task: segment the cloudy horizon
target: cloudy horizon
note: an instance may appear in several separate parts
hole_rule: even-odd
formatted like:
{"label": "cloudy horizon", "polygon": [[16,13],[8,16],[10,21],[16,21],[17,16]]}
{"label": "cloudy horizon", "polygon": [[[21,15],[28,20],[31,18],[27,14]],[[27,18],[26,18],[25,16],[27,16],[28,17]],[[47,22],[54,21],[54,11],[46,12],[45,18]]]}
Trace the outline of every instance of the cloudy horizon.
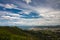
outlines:
{"label": "cloudy horizon", "polygon": [[5,0],[0,0],[0,26],[22,26],[20,25],[27,26],[44,26],[55,25],[53,26],[57,25],[60,25],[60,0],[9,0],[3,1]]}

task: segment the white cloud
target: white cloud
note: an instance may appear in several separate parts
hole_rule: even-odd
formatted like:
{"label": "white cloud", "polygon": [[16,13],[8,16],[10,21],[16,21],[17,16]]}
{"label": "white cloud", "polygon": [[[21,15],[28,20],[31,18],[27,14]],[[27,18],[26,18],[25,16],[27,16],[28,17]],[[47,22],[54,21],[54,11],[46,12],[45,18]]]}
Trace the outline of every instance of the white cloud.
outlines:
{"label": "white cloud", "polygon": [[0,16],[4,19],[10,19],[10,16]]}
{"label": "white cloud", "polygon": [[[38,25],[36,26],[41,25],[60,25],[60,10],[58,10],[47,8],[35,8],[34,10],[38,12],[40,16],[44,17],[43,18],[33,19],[23,19],[21,18],[19,22],[19,20],[16,22],[14,23],[18,24],[27,25],[34,26]],[[20,24],[20,22],[21,22],[21,23]]]}
{"label": "white cloud", "polygon": [[22,0],[24,1],[28,4],[31,3],[31,0]]}
{"label": "white cloud", "polygon": [[13,17],[7,16],[0,16],[4,19],[9,20],[13,20],[17,19],[17,20],[21,18],[17,17]]}
{"label": "white cloud", "polygon": [[23,14],[28,14],[33,11],[31,10],[22,10],[24,11],[18,13]]}
{"label": "white cloud", "polygon": [[[14,26],[14,24],[17,25],[25,25],[32,26],[45,25],[60,25],[60,10],[49,9],[47,8],[48,9],[44,8],[39,8],[41,9],[38,8],[34,9],[34,10],[38,12],[40,16],[44,17],[42,18],[38,18],[36,19],[32,18],[34,19],[28,19],[20,18],[21,15],[12,13],[6,12],[2,12],[4,11],[0,12],[0,16],[1,14],[3,19],[4,18],[7,20],[13,20],[11,21],[9,21],[8,24],[11,23],[13,23]],[[6,16],[6,14],[9,15],[13,16],[12,17],[8,16]],[[16,21],[12,21],[14,20],[16,20]]]}
{"label": "white cloud", "polygon": [[1,11],[0,12],[0,17],[1,15],[0,20],[2,19],[5,20],[3,19],[10,20],[20,19],[20,15],[18,14],[13,13],[4,11],[5,12]]}
{"label": "white cloud", "polygon": [[13,4],[7,4],[6,3],[5,8],[11,8],[9,9],[13,8],[17,8],[17,6]]}
{"label": "white cloud", "polygon": [[16,5],[12,4],[0,4],[0,6],[11,9],[14,8],[18,9]]}
{"label": "white cloud", "polygon": [[13,17],[20,17],[20,15],[19,14],[9,13],[11,14],[7,14]]}

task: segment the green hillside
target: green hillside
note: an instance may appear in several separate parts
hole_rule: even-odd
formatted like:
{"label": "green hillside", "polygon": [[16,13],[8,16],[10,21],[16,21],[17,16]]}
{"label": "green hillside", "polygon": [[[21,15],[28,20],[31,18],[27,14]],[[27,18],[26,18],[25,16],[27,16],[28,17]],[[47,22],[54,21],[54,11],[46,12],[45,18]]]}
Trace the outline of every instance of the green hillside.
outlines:
{"label": "green hillside", "polygon": [[36,40],[36,38],[35,38],[31,35],[18,28],[16,27],[0,27],[0,40]]}
{"label": "green hillside", "polygon": [[34,31],[30,30],[32,31],[23,30],[19,28],[15,27],[11,27],[5,26],[4,27],[0,27],[0,40],[60,40],[60,32],[55,32],[44,30],[38,31]]}

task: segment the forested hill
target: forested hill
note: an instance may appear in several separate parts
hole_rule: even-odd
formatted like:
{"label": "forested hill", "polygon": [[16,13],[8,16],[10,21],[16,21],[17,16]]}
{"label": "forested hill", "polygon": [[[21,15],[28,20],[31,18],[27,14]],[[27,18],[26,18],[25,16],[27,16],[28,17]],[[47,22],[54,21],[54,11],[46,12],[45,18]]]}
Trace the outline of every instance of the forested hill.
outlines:
{"label": "forested hill", "polygon": [[0,40],[60,40],[60,32],[54,32],[47,30],[36,31],[30,30],[31,31],[27,30],[23,30],[17,27],[10,27],[6,26],[2,27],[0,25]]}

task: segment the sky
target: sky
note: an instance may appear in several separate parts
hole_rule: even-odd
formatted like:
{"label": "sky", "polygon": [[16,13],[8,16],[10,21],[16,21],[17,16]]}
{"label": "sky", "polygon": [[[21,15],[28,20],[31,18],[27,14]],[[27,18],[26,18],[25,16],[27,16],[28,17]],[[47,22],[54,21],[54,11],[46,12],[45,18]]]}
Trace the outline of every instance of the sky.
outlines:
{"label": "sky", "polygon": [[60,0],[0,0],[0,26],[47,26],[54,25],[52,26],[59,25],[60,25]]}

